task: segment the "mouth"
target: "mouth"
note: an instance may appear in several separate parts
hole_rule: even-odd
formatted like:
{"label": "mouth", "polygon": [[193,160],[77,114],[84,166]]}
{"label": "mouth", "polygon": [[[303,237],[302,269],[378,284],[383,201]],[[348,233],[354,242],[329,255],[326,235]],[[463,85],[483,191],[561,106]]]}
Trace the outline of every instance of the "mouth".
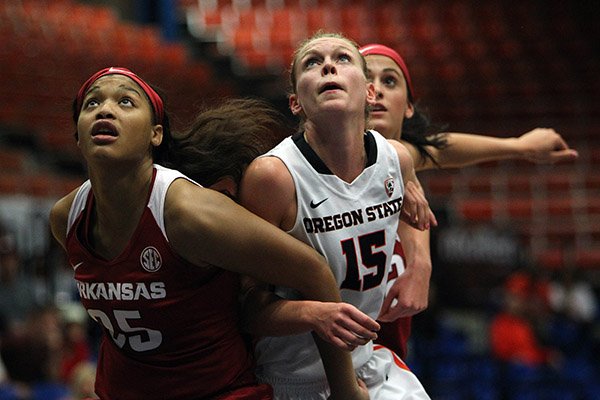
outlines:
{"label": "mouth", "polygon": [[381,104],[379,103],[377,103],[371,106],[371,112],[383,112],[387,111],[387,108]]}
{"label": "mouth", "polygon": [[91,133],[91,137],[102,136],[111,136],[115,137],[118,136],[118,132],[115,126],[111,122],[105,121],[98,121],[93,125]]}
{"label": "mouth", "polygon": [[321,94],[327,91],[334,90],[343,90],[343,87],[338,84],[334,82],[328,82],[320,87],[318,93]]}

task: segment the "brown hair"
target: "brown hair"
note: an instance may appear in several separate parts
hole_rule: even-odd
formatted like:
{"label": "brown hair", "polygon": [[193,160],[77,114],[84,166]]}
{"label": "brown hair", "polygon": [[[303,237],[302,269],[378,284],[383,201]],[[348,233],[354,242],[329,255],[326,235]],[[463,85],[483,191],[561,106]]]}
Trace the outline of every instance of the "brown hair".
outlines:
{"label": "brown hair", "polygon": [[231,177],[238,185],[247,166],[253,159],[271,149],[285,136],[282,124],[283,117],[266,101],[249,98],[233,98],[200,110],[190,128],[183,132],[173,133],[173,141],[169,149],[168,161],[164,165],[178,170],[204,186],[208,187],[225,177]]}

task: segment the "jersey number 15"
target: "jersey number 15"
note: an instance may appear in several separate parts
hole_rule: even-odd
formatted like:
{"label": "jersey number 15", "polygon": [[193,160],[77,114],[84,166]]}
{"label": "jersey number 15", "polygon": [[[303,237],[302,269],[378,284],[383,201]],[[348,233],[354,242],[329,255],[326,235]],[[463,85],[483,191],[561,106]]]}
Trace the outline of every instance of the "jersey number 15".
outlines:
{"label": "jersey number 15", "polygon": [[[385,231],[382,230],[354,238],[347,239],[341,242],[341,247],[347,263],[346,274],[344,281],[342,282],[341,289],[347,289],[359,291],[365,291],[378,286],[382,283],[386,270],[386,262],[387,258],[384,251],[374,251],[385,245]],[[366,267],[370,271],[361,276],[360,271],[360,265]],[[359,252],[361,264],[359,264],[358,254]],[[358,243],[358,252],[355,239]]]}

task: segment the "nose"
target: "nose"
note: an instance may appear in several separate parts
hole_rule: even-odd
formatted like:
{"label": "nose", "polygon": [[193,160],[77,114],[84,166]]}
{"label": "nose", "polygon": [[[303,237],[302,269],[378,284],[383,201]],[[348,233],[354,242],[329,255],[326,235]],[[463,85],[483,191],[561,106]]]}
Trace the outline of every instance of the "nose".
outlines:
{"label": "nose", "polygon": [[373,83],[377,99],[378,98],[382,98],[383,96],[382,86],[380,81],[378,80],[373,80]]}
{"label": "nose", "polygon": [[103,119],[114,118],[115,115],[113,111],[113,106],[111,102],[107,101],[104,101],[98,106],[96,114],[96,119]]}
{"label": "nose", "polygon": [[323,64],[322,71],[322,75],[325,76],[331,74],[337,74],[337,71],[335,66],[330,58],[326,58]]}

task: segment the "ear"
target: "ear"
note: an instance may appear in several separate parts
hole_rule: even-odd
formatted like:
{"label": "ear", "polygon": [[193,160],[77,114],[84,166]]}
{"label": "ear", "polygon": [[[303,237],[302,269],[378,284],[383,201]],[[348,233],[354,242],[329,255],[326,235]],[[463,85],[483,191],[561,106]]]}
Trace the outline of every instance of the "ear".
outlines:
{"label": "ear", "polygon": [[376,99],[376,93],[374,84],[371,82],[367,82],[367,93],[366,100],[369,105],[373,105],[375,103]]}
{"label": "ear", "polygon": [[291,94],[288,99],[289,103],[289,107],[293,115],[297,116],[298,115],[303,112],[302,111],[302,107],[299,102],[296,94]]}
{"label": "ear", "polygon": [[408,104],[404,114],[405,118],[410,118],[414,115],[415,111],[413,104],[409,101],[406,103]]}
{"label": "ear", "polygon": [[152,129],[152,134],[151,143],[154,147],[158,147],[162,142],[163,136],[163,126],[161,125],[154,125]]}
{"label": "ear", "polygon": [[209,187],[212,189],[218,191],[234,199],[238,198],[237,197],[238,185],[233,178],[229,176],[226,176],[221,178]]}

